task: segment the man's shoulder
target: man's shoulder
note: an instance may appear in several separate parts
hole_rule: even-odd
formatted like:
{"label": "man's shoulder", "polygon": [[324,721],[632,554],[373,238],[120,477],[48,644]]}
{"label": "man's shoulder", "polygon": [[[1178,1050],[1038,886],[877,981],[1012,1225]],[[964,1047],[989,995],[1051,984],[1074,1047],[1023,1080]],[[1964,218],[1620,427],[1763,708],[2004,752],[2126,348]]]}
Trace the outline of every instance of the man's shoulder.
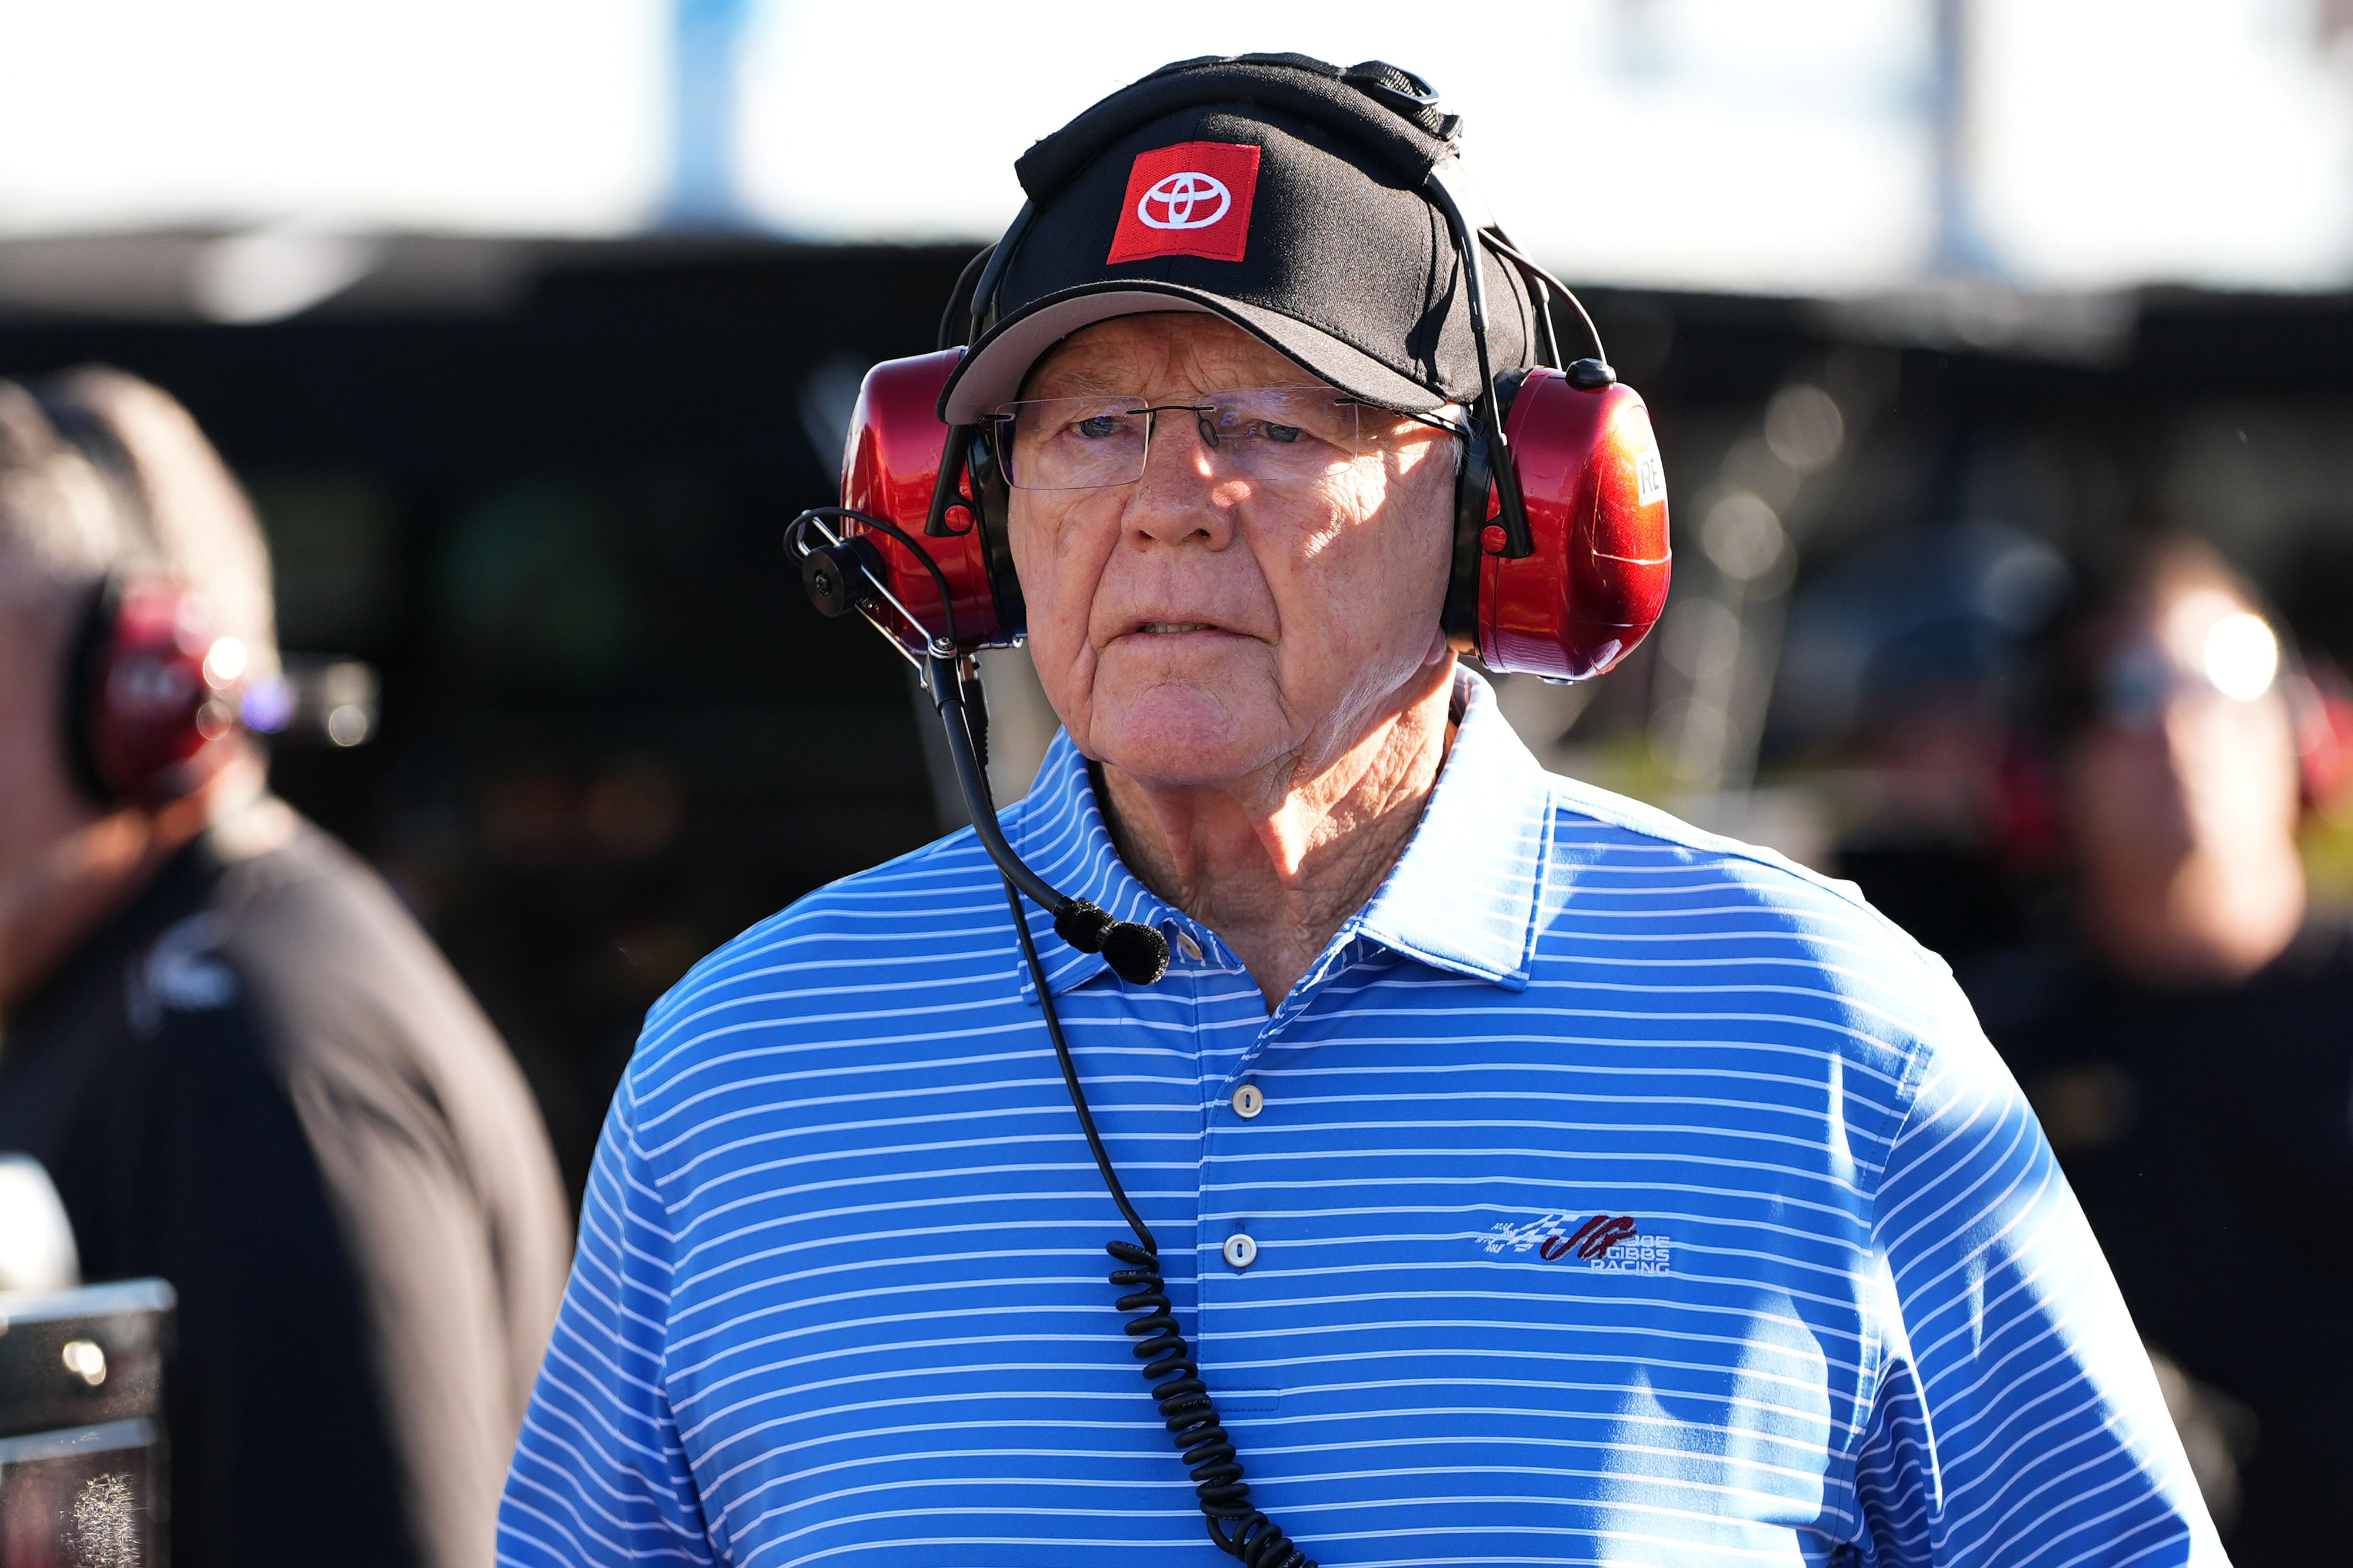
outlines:
{"label": "man's shoulder", "polygon": [[202,910],[167,931],[142,958],[132,975],[132,1007],[186,1022],[228,1004],[280,1089],[291,1098],[322,1157],[359,1145],[364,1133],[393,1132],[402,1146],[458,1161],[470,1187],[488,1201],[529,1201],[554,1215],[554,1169],[533,1097],[501,1036],[418,920],[387,882],[342,842],[275,801],[211,836],[204,849],[217,872]]}
{"label": "man's shoulder", "polygon": [[372,1056],[500,1049],[495,1034],[414,913],[374,869],[335,837],[273,801],[269,810],[206,845],[218,871],[202,911],[164,934],[149,960],[163,973],[191,952],[217,952],[290,1048],[310,1055],[343,1049]]}
{"label": "man's shoulder", "polygon": [[1945,973],[1945,963],[1870,904],[1856,883],[1822,874],[1774,849],[1699,827],[1659,807],[1573,779],[1548,773],[1556,863],[1567,871],[1609,871],[1632,878],[1647,868],[1657,873],[1662,903],[1683,906],[1694,914],[1755,910],[1786,912],[1794,923],[1819,921],[1840,925],[1894,957]]}
{"label": "man's shoulder", "polygon": [[1011,972],[1002,882],[968,827],[892,860],[818,888],[740,933],[701,960],[649,1009],[632,1074],[667,1076],[688,1058],[719,1047],[730,1037],[811,1023],[820,1000],[837,998],[834,1011],[856,1005],[856,999],[914,994],[944,995]]}
{"label": "man's shoulder", "polygon": [[1664,984],[1708,988],[1762,1027],[1790,1020],[1791,1039],[1841,1052],[1858,1049],[1900,1079],[1915,1078],[1927,1051],[1940,1042],[1978,1034],[1974,1019],[1946,963],[1873,907],[1855,884],[1820,874],[1772,849],[1707,831],[1659,808],[1573,780],[1551,776],[1551,878],[1540,956],[1547,947],[1568,973],[1580,973],[1599,955],[1633,965]]}

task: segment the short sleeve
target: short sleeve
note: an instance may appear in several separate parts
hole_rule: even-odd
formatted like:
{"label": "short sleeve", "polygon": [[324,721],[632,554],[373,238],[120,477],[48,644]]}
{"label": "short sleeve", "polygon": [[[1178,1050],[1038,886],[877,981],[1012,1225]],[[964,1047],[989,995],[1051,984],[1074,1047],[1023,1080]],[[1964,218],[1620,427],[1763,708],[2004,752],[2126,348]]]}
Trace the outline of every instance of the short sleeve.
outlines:
{"label": "short sleeve", "polygon": [[637,1139],[637,1115],[630,1080],[625,1077],[603,1131],[585,1198],[575,1264],[504,1491],[499,1527],[499,1562],[509,1568],[552,1568],[585,1564],[713,1563],[695,1485],[671,1415],[663,1379],[665,1331],[672,1275],[673,1242],[667,1212]]}
{"label": "short sleeve", "polygon": [[1915,1095],[1891,1151],[1874,1214],[1882,1363],[1855,1471],[1866,1563],[1923,1568],[2112,1568],[2226,1563],[2137,1336],[2095,1240],[2024,1098],[1955,993],[1946,1038],[1918,1058]]}

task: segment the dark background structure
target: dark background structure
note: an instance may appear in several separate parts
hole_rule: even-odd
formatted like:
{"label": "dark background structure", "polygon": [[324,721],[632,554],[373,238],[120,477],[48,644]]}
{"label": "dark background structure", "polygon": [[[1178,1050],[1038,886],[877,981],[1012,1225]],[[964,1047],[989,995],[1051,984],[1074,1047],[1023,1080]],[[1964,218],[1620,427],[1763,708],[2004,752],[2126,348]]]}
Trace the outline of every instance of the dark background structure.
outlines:
{"label": "dark background structure", "polygon": [[[937,310],[966,252],[675,238],[607,243],[415,242],[372,285],[296,320],[253,327],[203,324],[170,309],[0,313],[0,374],[103,360],[152,378],[185,401],[250,487],[272,540],[285,647],[365,658],[383,674],[380,738],[359,750],[283,749],[275,773],[283,793],[374,859],[422,915],[525,1063],[575,1189],[643,1009],[702,952],[814,886],[924,843],[942,823],[902,668],[869,636],[819,620],[804,604],[779,550],[784,521],[829,495],[842,423],[864,364],[932,348]],[[2073,561],[2135,520],[2163,516],[2211,533],[2264,577],[2317,646],[2353,654],[2353,299],[2153,293],[2070,300],[1955,290],[1852,303],[1602,291],[1588,296],[1620,368],[1651,399],[1675,494],[1679,599],[1729,602],[1751,690],[1696,773],[1624,759],[1673,752],[1662,715],[1688,717],[1706,659],[1664,633],[1539,741],[1561,765],[1614,756],[1612,782],[1721,812],[1774,777],[1845,766],[1860,719],[1822,710],[1797,650],[1840,592],[1894,602],[1901,580],[1944,584],[1939,539],[2024,541]],[[1820,386],[1841,412],[1831,458],[1781,476],[1754,472],[1778,395]],[[1778,564],[1736,583],[1713,520],[1725,499],[1775,490]],[[1862,658],[1928,626],[1925,647],[1972,637],[1965,595],[1912,615]],[[78,243],[93,267],[172,244],[134,237]],[[1871,826],[1822,791],[1830,855]],[[1955,679],[1999,685],[2003,664],[1962,650]]]}

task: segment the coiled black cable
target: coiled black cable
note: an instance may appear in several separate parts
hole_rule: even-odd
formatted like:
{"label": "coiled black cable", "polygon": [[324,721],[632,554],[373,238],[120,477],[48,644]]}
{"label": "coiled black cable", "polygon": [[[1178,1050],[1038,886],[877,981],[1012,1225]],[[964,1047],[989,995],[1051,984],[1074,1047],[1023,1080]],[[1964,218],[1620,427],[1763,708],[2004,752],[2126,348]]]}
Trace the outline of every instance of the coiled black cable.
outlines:
{"label": "coiled black cable", "polygon": [[1175,1317],[1155,1253],[1126,1240],[1113,1240],[1106,1249],[1124,1265],[1110,1273],[1111,1283],[1128,1291],[1115,1302],[1120,1312],[1136,1314],[1125,1326],[1161,1415],[1190,1473],[1210,1535],[1220,1548],[1251,1568],[1317,1568],[1269,1517],[1249,1502],[1249,1486],[1231,1438],[1226,1431]]}
{"label": "coiled black cable", "polygon": [[[984,847],[999,865],[1009,910],[1067,1091],[1103,1183],[1136,1239],[1108,1242],[1117,1310],[1133,1315],[1124,1328],[1164,1422],[1191,1476],[1208,1533],[1219,1548],[1250,1568],[1317,1568],[1271,1519],[1250,1503],[1243,1468],[1174,1313],[1154,1237],[1124,1191],[1092,1116],[1041,960],[1029,928],[1014,871],[1020,871],[1064,938],[1086,951],[1102,951],[1118,973],[1144,984],[1158,980],[1167,965],[1166,943],[1150,929],[1115,921],[1089,902],[1064,899],[1027,871],[998,836],[992,843],[995,812],[985,769],[985,728],[978,690],[952,658],[934,653],[929,661],[934,698]],[[951,593],[944,575],[922,545],[887,520],[842,508],[817,508],[799,514],[786,531],[788,549],[806,563],[821,558],[840,569],[846,587],[853,572],[873,577],[876,570],[844,541],[837,544],[811,545],[806,532],[822,517],[852,519],[889,536],[912,552],[930,574],[949,615],[947,641],[955,643]],[[861,603],[844,593],[830,614],[842,614]],[[1072,931],[1073,918],[1091,930]]]}
{"label": "coiled black cable", "polygon": [[1014,885],[1008,878],[1004,885],[1015,929],[1070,1098],[1103,1184],[1136,1239],[1113,1239],[1105,1248],[1118,1263],[1108,1278],[1120,1295],[1115,1309],[1132,1316],[1124,1328],[1165,1425],[1189,1471],[1208,1533],[1220,1549],[1250,1568],[1317,1568],[1269,1516],[1250,1503],[1245,1473],[1176,1317],[1159,1262],[1156,1240],[1125,1194],[1092,1119],[1043,968]]}

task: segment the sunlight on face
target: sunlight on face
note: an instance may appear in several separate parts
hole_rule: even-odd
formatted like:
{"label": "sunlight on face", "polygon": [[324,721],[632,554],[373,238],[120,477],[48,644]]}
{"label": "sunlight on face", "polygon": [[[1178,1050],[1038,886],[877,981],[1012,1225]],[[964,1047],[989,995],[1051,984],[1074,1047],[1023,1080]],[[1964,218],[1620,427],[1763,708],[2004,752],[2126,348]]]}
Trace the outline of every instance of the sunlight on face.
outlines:
{"label": "sunlight on face", "polygon": [[1113,391],[1134,395],[1135,408],[1181,406],[1156,416],[1138,478],[1087,489],[1014,489],[1010,543],[1029,608],[1029,647],[1049,698],[1083,752],[1148,783],[1179,785],[1232,780],[1295,755],[1310,763],[1345,749],[1392,709],[1406,685],[1443,649],[1438,627],[1451,547],[1454,437],[1382,409],[1361,408],[1356,445],[1307,449],[1308,437],[1278,427],[1272,444],[1206,440],[1189,406],[1246,390],[1311,387],[1312,376],[1219,317],[1160,313],[1110,321],[1072,335],[1042,362],[1022,394],[1026,402]]}
{"label": "sunlight on face", "polygon": [[2119,627],[2109,662],[2131,690],[2111,693],[2112,716],[2081,736],[2071,752],[2071,815],[2081,852],[2094,859],[2164,866],[2202,851],[2228,859],[2294,832],[2299,807],[2296,763],[2291,716],[2274,683],[2280,658],[2276,637],[2236,594],[2211,584],[2186,584],[2165,590]]}

